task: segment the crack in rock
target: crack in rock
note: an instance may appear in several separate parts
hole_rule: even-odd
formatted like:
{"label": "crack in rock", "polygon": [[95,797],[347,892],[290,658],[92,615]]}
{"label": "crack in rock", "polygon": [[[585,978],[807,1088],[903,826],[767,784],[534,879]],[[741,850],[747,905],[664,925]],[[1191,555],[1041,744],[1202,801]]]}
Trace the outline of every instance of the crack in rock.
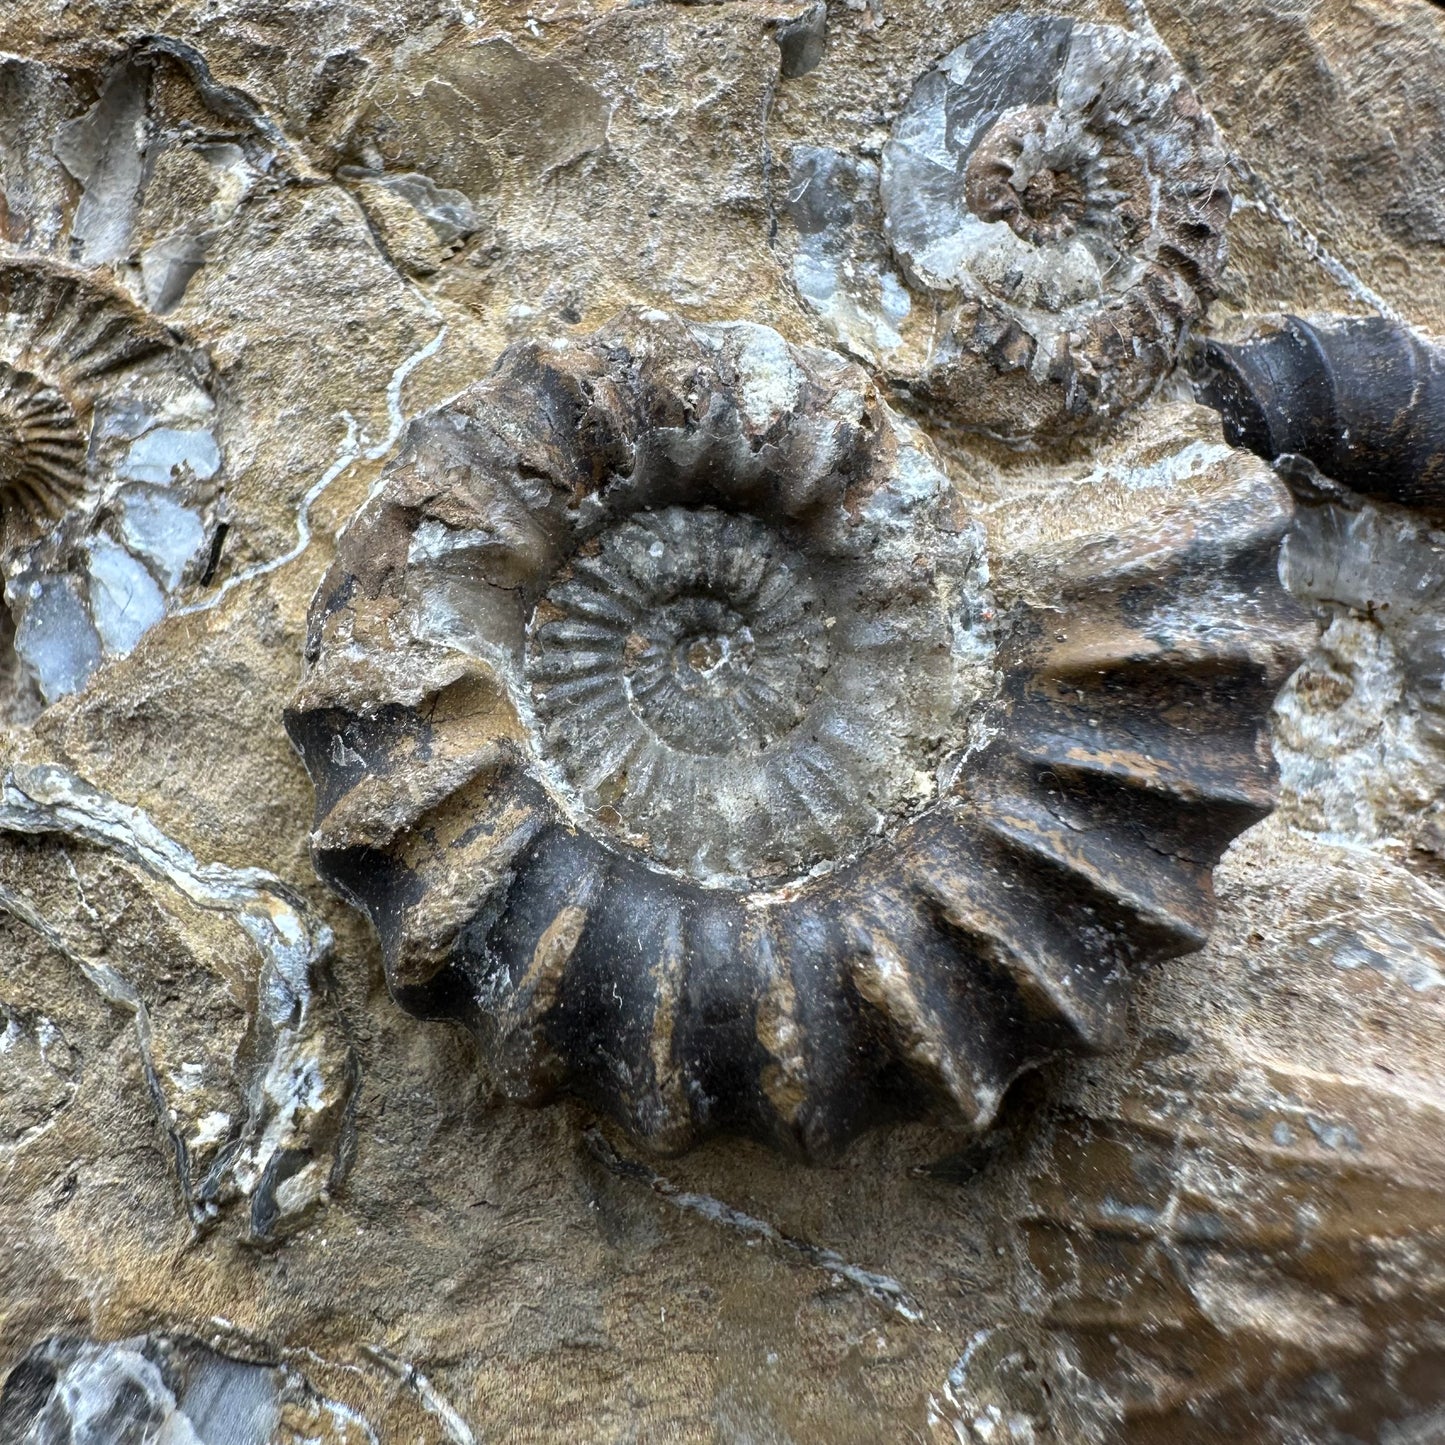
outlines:
{"label": "crack in rock", "polygon": [[321,978],[333,935],[279,879],[265,870],[202,862],[157,827],[143,810],[114,799],[59,765],[14,765],[0,783],[0,831],[74,838],[115,854],[174,889],[197,908],[230,916],[248,937],[260,958],[248,1056],[257,1060],[241,1083],[247,1116],[222,1146],[204,1180],[192,1185],[185,1143],[171,1126],[169,1106],[152,1061],[150,1016],[138,990],[112,967],[74,950],[24,898],[0,891],[0,904],[76,963],[107,1001],[132,1012],[151,1098],[168,1136],[193,1225],[213,1223],[224,1205],[239,1197],[248,1209],[246,1236],[252,1243],[268,1243],[291,1229],[342,1180],[350,1161],[357,1062]]}
{"label": "crack in rock", "polygon": [[907,1322],[916,1324],[924,1321],[923,1311],[899,1282],[888,1275],[848,1263],[836,1251],[783,1233],[768,1221],[752,1216],[708,1195],[684,1190],[641,1162],[619,1154],[596,1127],[586,1130],[585,1138],[590,1152],[606,1170],[620,1178],[644,1185],[682,1211],[702,1218],[713,1224],[763,1242],[857,1288]]}

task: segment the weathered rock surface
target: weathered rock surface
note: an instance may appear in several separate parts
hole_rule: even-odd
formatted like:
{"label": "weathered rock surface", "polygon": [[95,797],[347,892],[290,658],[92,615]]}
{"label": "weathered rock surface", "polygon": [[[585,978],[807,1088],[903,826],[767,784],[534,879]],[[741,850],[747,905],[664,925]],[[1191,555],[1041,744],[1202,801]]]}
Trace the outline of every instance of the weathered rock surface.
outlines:
{"label": "weathered rock surface", "polygon": [[[1006,11],[999,3],[804,3],[471,5],[442,0],[320,5],[19,0],[0,8],[0,265],[80,272],[156,345],[153,397],[127,379],[95,397],[0,350],[26,407],[64,391],[76,423],[111,409],[57,533],[6,533],[0,680],[0,1441],[528,1440],[1426,1442],[1445,1432],[1445,855],[1438,518],[1332,489],[1302,490],[1282,575],[1322,635],[1274,709],[1281,806],[1237,840],[1215,872],[1215,924],[1205,947],[1142,974],[1113,1053],[1038,1070],[1012,1088],[980,1141],[919,1122],[862,1135],[836,1163],[804,1166],[751,1141],[716,1139],[660,1165],[580,1101],[527,1111],[505,1101],[465,1032],[396,1008],[371,926],[320,883],[307,848],[314,793],[281,720],[301,681],[307,607],[413,418],[478,382],[509,344],[582,337],[630,306],[772,327],[795,347],[834,344],[796,289],[788,201],[796,157],[831,151],[867,182],[919,77]],[[1427,0],[1170,0],[1069,6],[1072,19],[1156,34],[1217,126],[1235,202],[1211,334],[1236,342],[1264,315],[1386,314],[1444,336],[1445,12]],[[1019,454],[886,396],[929,432],[963,512],[983,527],[993,586],[1046,609],[1054,561],[1081,535],[1128,547],[1203,491],[1273,482],[1172,377],[1103,435]],[[72,667],[45,687],[32,640],[49,586],[66,603],[56,645]]]}

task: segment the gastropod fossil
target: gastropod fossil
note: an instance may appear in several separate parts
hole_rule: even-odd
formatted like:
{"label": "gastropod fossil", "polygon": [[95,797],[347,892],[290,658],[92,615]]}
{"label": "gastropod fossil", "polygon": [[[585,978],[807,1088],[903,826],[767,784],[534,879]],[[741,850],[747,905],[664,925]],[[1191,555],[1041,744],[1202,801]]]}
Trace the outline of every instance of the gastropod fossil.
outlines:
{"label": "gastropod fossil", "polygon": [[1331,479],[1359,493],[1410,506],[1445,509],[1445,349],[1398,324],[1378,317],[1305,319],[1291,316],[1254,339],[1236,345],[1214,340],[1201,346],[1199,396],[1221,412],[1227,440],[1272,460],[1287,453],[1304,457]]}
{"label": "gastropod fossil", "polygon": [[716,1129],[748,1134],[811,1154],[828,1153],[872,1122],[933,1112],[982,1128],[1015,1075],[1061,1048],[1100,1047],[1117,1033],[1129,978],[1142,964],[1199,946],[1210,924],[1210,867],[1232,836],[1271,806],[1266,710],[1294,655],[1274,563],[1288,499],[1268,470],[1251,460],[1228,496],[1132,537],[1039,549],[1028,586],[992,580],[984,535],[922,439],[890,411],[859,367],[751,324],[699,325],[640,311],[581,341],[516,346],[489,377],[416,422],[378,492],[346,530],[310,613],[305,678],[286,720],[317,787],[313,858],[320,874],[376,923],[393,995],[413,1012],[464,1020],[483,1040],[502,1088],[528,1102],[578,1094],[657,1149],[677,1149]]}

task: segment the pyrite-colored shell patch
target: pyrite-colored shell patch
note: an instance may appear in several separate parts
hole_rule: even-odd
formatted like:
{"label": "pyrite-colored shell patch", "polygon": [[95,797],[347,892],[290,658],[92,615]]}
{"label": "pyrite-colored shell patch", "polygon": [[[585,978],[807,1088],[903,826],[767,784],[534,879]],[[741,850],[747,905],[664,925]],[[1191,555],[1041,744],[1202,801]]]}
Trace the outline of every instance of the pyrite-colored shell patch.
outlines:
{"label": "pyrite-colored shell patch", "polygon": [[1118,1032],[1129,978],[1143,964],[1200,946],[1211,922],[1210,869],[1232,836],[1270,809],[1272,772],[1263,721],[1297,650],[1296,615],[1274,572],[1289,500],[1261,463],[1222,448],[1217,477],[1124,533],[1046,534],[1009,554],[1007,576],[991,577],[984,536],[925,443],[887,409],[862,369],[753,325],[697,325],[643,311],[577,343],[514,347],[489,377],[415,423],[381,487],[346,530],[310,613],[305,678],[286,720],[318,790],[313,854],[319,873],[375,921],[394,996],[415,1013],[461,1019],[480,1035],[502,1088],[527,1102],[578,1094],[655,1148],[676,1149],[718,1129],[824,1154],[874,1122],[936,1113],[976,1128],[990,1122],[1011,1079],[1059,1049],[1104,1047]]}

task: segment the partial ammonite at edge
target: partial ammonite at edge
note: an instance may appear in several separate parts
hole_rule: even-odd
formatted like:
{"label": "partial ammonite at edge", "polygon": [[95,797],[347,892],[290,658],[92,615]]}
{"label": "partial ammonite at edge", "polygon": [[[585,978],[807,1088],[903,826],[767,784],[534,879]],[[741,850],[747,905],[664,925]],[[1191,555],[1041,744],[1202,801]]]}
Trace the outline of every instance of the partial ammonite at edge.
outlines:
{"label": "partial ammonite at edge", "polygon": [[1167,492],[1148,523],[1076,536],[1060,528],[991,564],[985,535],[925,442],[888,409],[861,368],[752,324],[695,325],[655,312],[632,312],[588,339],[513,347],[488,377],[413,424],[381,487],[346,530],[310,613],[305,678],[286,720],[317,787],[313,858],[322,877],[374,920],[394,997],[417,1015],[458,1019],[476,1031],[505,1093],[530,1103],[575,1094],[657,1149],[677,1149],[720,1129],[823,1156],[872,1123],[932,1115],[983,1128],[1015,1076],[1059,1050],[1104,1048],[1119,1032],[1129,980],[1145,964],[1199,947],[1211,923],[1210,869],[1232,837],[1272,805],[1267,708],[1298,653],[1298,615],[1276,580],[1276,552],[1290,502],[1266,466],[1236,451],[1182,500]]}
{"label": "partial ammonite at edge", "polygon": [[29,723],[46,705],[84,688],[98,667],[128,655],[198,579],[223,501],[214,380],[206,356],[139,306],[107,273],[0,245],[0,581],[0,720]]}
{"label": "partial ammonite at edge", "polygon": [[164,355],[175,343],[162,326],[145,315],[118,290],[90,274],[43,258],[0,254],[0,516],[10,529],[53,520],[87,491],[87,460],[95,400],[121,376]]}

